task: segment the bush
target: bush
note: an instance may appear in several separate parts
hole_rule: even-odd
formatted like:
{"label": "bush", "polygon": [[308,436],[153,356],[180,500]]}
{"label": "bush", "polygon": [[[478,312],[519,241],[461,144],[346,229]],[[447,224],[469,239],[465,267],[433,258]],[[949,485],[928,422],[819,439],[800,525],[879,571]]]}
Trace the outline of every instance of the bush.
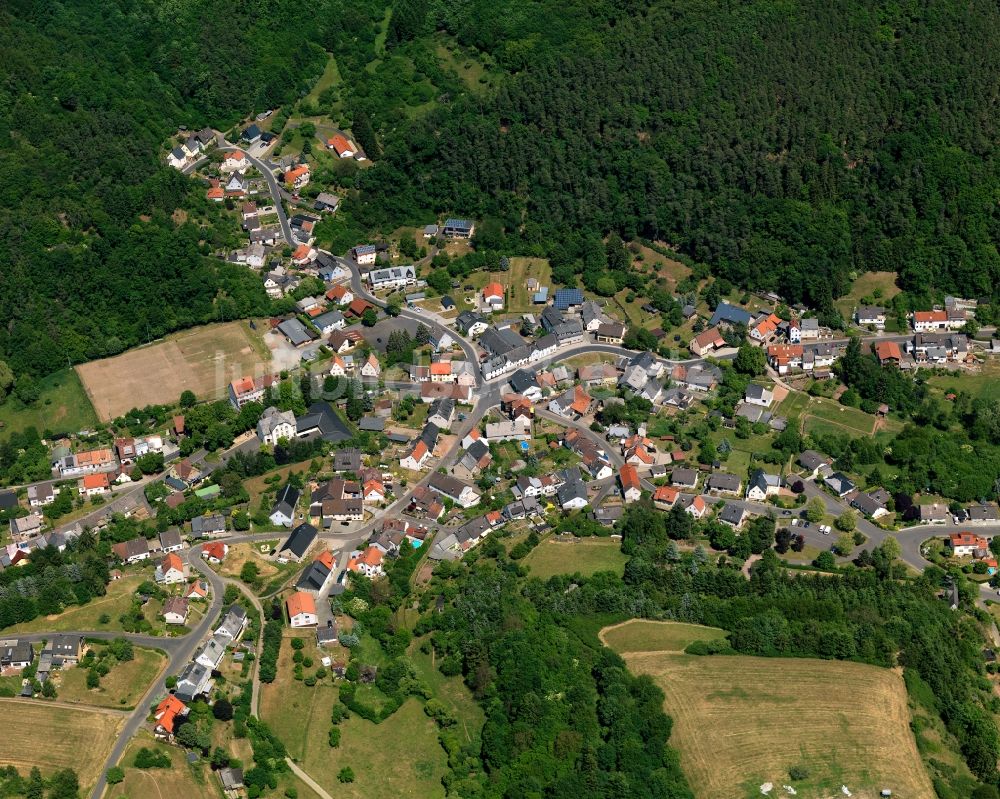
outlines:
{"label": "bush", "polygon": [[353,770],[349,767],[343,767],[338,773],[337,778],[342,783],[353,783],[355,778]]}
{"label": "bush", "polygon": [[277,670],[277,661],[280,651],[282,637],[283,623],[279,620],[271,620],[264,626],[262,651],[260,656],[259,675],[261,682],[270,683],[276,678]]}
{"label": "bush", "polygon": [[152,750],[143,746],[136,754],[134,761],[134,766],[140,769],[163,768],[170,768],[171,765],[170,758],[165,752],[158,750]]}
{"label": "bush", "polygon": [[300,638],[292,638],[291,641],[291,645],[294,650],[302,650],[305,645],[304,639]]}
{"label": "bush", "polygon": [[120,767],[116,766],[111,768],[107,771],[106,777],[108,785],[115,785],[121,783],[124,779],[125,775],[124,770]]}
{"label": "bush", "polygon": [[684,653],[692,655],[717,655],[736,654],[736,652],[725,639],[720,639],[716,640],[700,640],[692,642],[685,648]]}
{"label": "bush", "polygon": [[340,746],[341,732],[335,725],[329,729],[328,740],[329,746],[332,748],[336,748]]}
{"label": "bush", "polygon": [[789,776],[790,780],[796,781],[808,779],[810,772],[805,766],[794,766],[789,769]]}
{"label": "bush", "polygon": [[217,720],[226,721],[231,720],[234,714],[234,710],[232,705],[226,698],[219,698],[214,704],[212,708],[213,715]]}

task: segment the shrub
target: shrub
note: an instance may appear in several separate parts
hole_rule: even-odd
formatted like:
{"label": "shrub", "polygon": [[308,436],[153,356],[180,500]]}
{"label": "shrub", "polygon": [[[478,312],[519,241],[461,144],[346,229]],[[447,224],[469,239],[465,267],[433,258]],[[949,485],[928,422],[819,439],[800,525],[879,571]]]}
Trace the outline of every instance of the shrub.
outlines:
{"label": "shrub", "polygon": [[353,770],[349,767],[343,767],[338,773],[337,778],[342,783],[353,783],[355,778]]}
{"label": "shrub", "polygon": [[134,766],[141,769],[162,768],[170,768],[171,764],[169,756],[165,752],[158,750],[152,750],[143,746],[136,754],[134,761]]}
{"label": "shrub", "polygon": [[335,725],[329,729],[328,741],[330,748],[336,748],[340,745],[341,731]]}
{"label": "shrub", "polygon": [[106,777],[108,784],[113,785],[121,783],[124,779],[125,775],[124,770],[120,767],[116,766],[111,768],[107,771]]}

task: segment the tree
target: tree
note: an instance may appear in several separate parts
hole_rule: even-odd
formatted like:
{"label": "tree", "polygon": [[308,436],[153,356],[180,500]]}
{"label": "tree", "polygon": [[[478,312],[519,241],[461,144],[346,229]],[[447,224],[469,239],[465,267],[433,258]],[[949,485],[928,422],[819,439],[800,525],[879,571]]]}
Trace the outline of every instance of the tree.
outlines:
{"label": "tree", "polygon": [[766,355],[763,349],[752,345],[748,342],[744,342],[740,347],[736,356],[733,362],[733,367],[738,372],[752,377],[765,374],[766,368]]}
{"label": "tree", "polygon": [[784,527],[777,530],[775,536],[775,551],[780,554],[784,554],[789,550],[792,540],[792,536],[790,530]]}
{"label": "tree", "polygon": [[854,549],[854,542],[852,537],[846,533],[838,536],[833,546],[833,551],[840,556],[846,556]]}
{"label": "tree", "polygon": [[877,548],[890,563],[898,559],[901,554],[901,547],[897,539],[892,536],[887,536]]}
{"label": "tree", "polygon": [[823,551],[817,556],[813,562],[813,564],[816,568],[828,570],[835,568],[836,562],[833,553],[829,551]]}
{"label": "tree", "polygon": [[228,721],[232,719],[234,712],[232,704],[226,698],[218,698],[212,706],[212,710],[214,718],[221,721]]}
{"label": "tree", "polygon": [[9,392],[15,381],[13,372],[5,361],[0,360],[0,402],[2,402]]}
{"label": "tree", "polygon": [[430,339],[431,331],[428,326],[421,322],[417,326],[414,336],[414,340],[417,344],[422,346],[428,344]]}
{"label": "tree", "polygon": [[826,514],[826,507],[822,498],[818,497],[813,497],[808,501],[806,508],[806,518],[811,522],[816,523],[822,520]]}
{"label": "tree", "polygon": [[838,516],[835,522],[835,526],[840,530],[846,532],[852,532],[857,527],[857,515],[852,509],[847,509]]}
{"label": "tree", "polygon": [[365,309],[362,315],[362,324],[367,327],[373,327],[378,321],[377,313],[371,306]]}
{"label": "tree", "polygon": [[186,390],[181,393],[179,405],[183,408],[189,408],[195,405],[197,401],[195,393],[190,390]]}
{"label": "tree", "polygon": [[342,783],[353,783],[355,779],[355,775],[351,767],[346,767],[341,768],[337,776],[338,780]]}
{"label": "tree", "polygon": [[124,780],[125,774],[124,769],[118,766],[115,766],[107,770],[106,779],[109,785],[114,785],[119,784]]}

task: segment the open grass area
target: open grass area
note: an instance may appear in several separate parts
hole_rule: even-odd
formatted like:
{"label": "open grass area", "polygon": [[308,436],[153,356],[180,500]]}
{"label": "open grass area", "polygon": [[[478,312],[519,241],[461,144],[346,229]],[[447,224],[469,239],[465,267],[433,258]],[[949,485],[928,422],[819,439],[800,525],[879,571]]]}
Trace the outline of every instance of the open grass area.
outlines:
{"label": "open grass area", "polygon": [[[169,799],[174,796],[186,799],[217,799],[221,788],[218,778],[212,773],[207,762],[203,760],[195,764],[187,764],[183,749],[157,742],[147,733],[143,732],[130,744],[122,759],[121,764],[125,772],[125,780],[118,785],[110,786],[107,795],[110,799],[128,799],[136,797],[149,797],[153,799]],[[165,753],[171,759],[170,769],[139,769],[132,766],[137,752],[142,747]]]}
{"label": "open grass area", "polygon": [[[284,466],[262,475],[248,479],[243,482],[249,496],[249,503],[251,508],[256,508],[261,496],[266,493],[274,493],[282,488],[290,472],[305,473],[309,468],[312,460],[308,460]],[[276,475],[282,479],[273,483],[269,483]]]}
{"label": "open grass area", "polygon": [[620,654],[646,652],[674,652],[681,653],[692,642],[702,640],[707,641],[725,639],[727,635],[726,631],[718,628],[678,622],[633,619],[625,622],[607,627],[600,631],[599,638],[606,645]]}
{"label": "open grass area", "polygon": [[[325,734],[309,736],[303,767],[318,783],[339,799],[369,799],[373,797],[404,797],[408,799],[438,799],[445,796],[441,780],[446,770],[446,755],[439,743],[435,724],[424,712],[420,702],[411,697],[390,717],[378,725],[355,716],[340,724],[341,742],[338,748],[330,749]],[[353,783],[340,784],[335,775],[345,766],[351,767],[357,777]]]}
{"label": "open grass area", "polygon": [[1000,398],[1000,360],[988,358],[974,371],[963,370],[959,372],[946,375],[933,375],[928,380],[928,385],[942,394],[965,392],[977,398],[988,400],[994,400]]}
{"label": "open grass area", "polygon": [[488,70],[482,62],[469,51],[462,48],[454,39],[443,34],[437,34],[438,41],[435,51],[443,69],[451,71],[460,77],[468,89],[474,92],[480,92],[495,85],[497,74]]}
{"label": "open grass area", "polygon": [[26,406],[13,396],[0,404],[0,436],[6,437],[9,433],[18,432],[33,426],[42,434],[47,430],[59,433],[69,433],[91,428],[98,423],[97,414],[75,370],[64,369],[37,380],[37,384],[40,391],[39,399],[31,406]]}
{"label": "open grass area", "polygon": [[[72,668],[55,672],[58,676],[57,687],[59,700],[79,704],[122,709],[132,709],[166,664],[166,658],[157,651],[136,647],[134,651],[134,660],[115,664],[109,673],[101,678],[100,686],[95,689],[88,689],[86,684],[87,670],[83,668]],[[91,644],[99,651],[105,647],[99,644]]]}
{"label": "open grass area", "polygon": [[[144,575],[138,574],[127,574],[122,579],[109,583],[106,596],[95,599],[82,606],[73,606],[62,613],[54,616],[39,617],[29,622],[16,625],[7,629],[8,633],[29,632],[56,632],[76,630],[98,630],[121,631],[122,627],[118,618],[131,607],[133,594],[144,579],[152,579],[152,574],[148,572]],[[100,624],[100,617],[105,614],[111,618],[107,624]]]}
{"label": "open grass area", "polygon": [[244,375],[262,375],[268,371],[270,357],[264,353],[246,321],[207,325],[172,335],[151,345],[134,349],[117,356],[80,365],[76,369],[100,420],[108,421],[135,407],[175,403],[184,390],[192,390],[199,399],[217,399],[226,395],[229,382]]}
{"label": "open grass area", "polygon": [[[885,306],[891,298],[901,291],[895,284],[896,272],[867,272],[860,275],[852,286],[849,293],[835,302],[837,308],[846,319],[852,318],[854,308],[862,304],[862,298],[867,297],[875,299],[874,304]],[[875,292],[880,292],[880,297],[874,298]]]}
{"label": "open grass area", "polygon": [[887,418],[880,419],[857,408],[845,406],[834,400],[820,397],[812,397],[800,392],[791,392],[778,407],[777,413],[785,417],[791,422],[797,422],[804,432],[813,432],[847,434],[853,436],[869,436],[878,431],[897,432],[902,429],[902,423],[895,419]]}
{"label": "open grass area", "polygon": [[[761,783],[792,784],[800,799],[830,799],[845,784],[857,799],[874,799],[881,789],[892,789],[893,795],[910,799],[933,799],[935,793],[922,764],[910,726],[907,695],[901,677],[893,671],[850,662],[727,656],[703,657],[656,653],[624,655],[631,671],[650,675],[665,693],[664,709],[674,720],[671,744],[679,750],[681,766],[698,799],[724,799],[759,796]],[[803,766],[810,776],[790,782],[789,768]]]}
{"label": "open grass area", "polygon": [[458,721],[456,728],[460,733],[463,745],[479,739],[485,716],[481,708],[465,685],[460,676],[446,677],[436,668],[434,653],[425,654],[420,651],[420,641],[414,640],[408,652],[408,657],[413,666],[419,679],[431,689],[434,698],[444,703]]}
{"label": "open grass area", "polygon": [[599,571],[613,571],[620,575],[624,572],[624,566],[628,559],[620,550],[620,541],[608,539],[573,539],[557,541],[550,539],[541,542],[524,560],[524,564],[529,567],[531,576],[546,579],[557,574],[572,574],[578,572],[587,577]]}
{"label": "open grass area", "polygon": [[320,95],[326,90],[331,87],[341,85],[342,80],[336,60],[333,55],[330,55],[324,69],[322,74],[310,92],[304,99],[308,102],[319,103]]}
{"label": "open grass area", "polygon": [[95,782],[114,741],[126,718],[124,714],[82,708],[78,709],[46,704],[37,700],[0,699],[0,728],[9,734],[0,735],[0,765],[14,765],[24,776],[35,766],[46,776],[65,767],[76,770],[83,795],[87,794]]}
{"label": "open grass area", "polygon": [[510,271],[506,277],[506,284],[509,288],[508,305],[508,311],[521,313],[536,312],[542,310],[545,306],[535,306],[532,300],[534,292],[527,290],[526,283],[529,278],[535,278],[541,287],[548,287],[550,296],[555,290],[551,278],[551,268],[547,259],[537,258],[515,257],[510,259]]}

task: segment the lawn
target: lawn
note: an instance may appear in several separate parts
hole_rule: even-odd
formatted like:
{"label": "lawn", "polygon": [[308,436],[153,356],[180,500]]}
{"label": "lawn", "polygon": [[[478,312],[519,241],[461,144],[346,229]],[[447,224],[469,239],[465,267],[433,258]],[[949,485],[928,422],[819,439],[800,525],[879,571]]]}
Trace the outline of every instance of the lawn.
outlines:
{"label": "lawn", "polygon": [[261,351],[258,337],[250,329],[246,321],[207,325],[171,335],[151,345],[134,349],[117,356],[79,365],[77,371],[100,419],[108,421],[135,407],[175,403],[184,390],[192,390],[199,399],[217,399],[226,395],[229,382],[244,375],[262,375],[269,371],[270,355]]}
{"label": "lawn", "polygon": [[535,278],[541,286],[549,288],[550,297],[555,291],[551,278],[551,268],[547,259],[523,257],[512,257],[510,261],[510,271],[504,281],[509,288],[508,303],[507,310],[514,312],[539,312],[545,306],[536,306],[532,301],[533,292],[527,289],[526,282],[529,278]]}
{"label": "lawn", "polygon": [[[922,765],[910,724],[907,694],[901,677],[893,671],[850,662],[732,656],[703,657],[656,653],[624,655],[632,672],[651,675],[665,693],[664,709],[674,722],[671,744],[679,750],[681,766],[698,799],[724,799],[759,796],[762,783],[792,784],[800,799],[826,799],[839,794],[843,784],[857,797],[875,797],[881,789],[892,789],[893,795],[913,799],[932,799],[936,795]],[[809,777],[789,783],[789,768],[797,766],[807,769]]]}
{"label": "lawn", "polygon": [[862,304],[862,298],[871,296],[877,291],[881,292],[880,297],[875,299],[874,304],[886,306],[891,298],[901,291],[895,284],[896,272],[867,272],[860,275],[855,281],[849,293],[835,302],[835,306],[840,310],[845,319],[852,319],[854,307]]}
{"label": "lawn", "polygon": [[485,718],[484,712],[472,696],[460,676],[446,677],[436,668],[433,651],[428,655],[420,651],[420,641],[414,640],[408,652],[408,657],[416,672],[417,677],[432,690],[433,697],[444,703],[459,722],[455,729],[461,728],[463,745],[478,740]]}
{"label": "lawn", "polygon": [[[183,749],[154,741],[147,733],[141,732],[126,750],[121,762],[125,772],[125,780],[114,786],[110,786],[107,795],[111,799],[127,799],[131,797],[149,797],[153,799],[168,799],[172,797],[183,797],[187,799],[217,799],[221,786],[205,760],[192,765],[186,762]],[[137,751],[143,747],[165,753],[170,757],[171,765],[170,769],[139,769],[132,766]]]}
{"label": "lawn", "polygon": [[605,628],[598,633],[601,642],[621,654],[647,652],[671,652],[682,653],[687,646],[695,641],[703,640],[707,641],[725,639],[728,632],[718,628],[678,622],[634,619]]}
{"label": "lawn", "polygon": [[928,384],[933,388],[939,390],[941,394],[965,392],[977,398],[988,400],[994,400],[1000,398],[1000,361],[991,358],[984,361],[982,365],[974,372],[964,371],[942,375],[934,375],[928,379]]}
{"label": "lawn", "polygon": [[495,75],[487,70],[480,60],[469,52],[463,49],[450,37],[440,34],[435,50],[442,67],[446,70],[450,70],[462,79],[468,89],[475,92],[480,92],[493,86],[495,82]]}
{"label": "lawn", "polygon": [[[249,496],[249,504],[252,510],[258,506],[261,495],[268,493],[274,493],[282,488],[290,472],[304,473],[309,469],[312,459],[284,466],[262,475],[248,479],[243,482]],[[280,476],[281,480],[273,483],[266,482],[276,476]]]}
{"label": "lawn", "polygon": [[97,415],[76,372],[70,369],[64,369],[39,379],[37,383],[40,393],[39,400],[29,407],[12,397],[0,404],[0,429],[5,435],[14,432],[19,432],[33,425],[41,435],[47,430],[60,433],[69,433],[92,428],[98,423]]}
{"label": "lawn", "polygon": [[[390,717],[378,725],[355,716],[340,724],[341,742],[337,749],[330,749],[325,733],[329,726],[329,716],[322,720],[327,723],[308,738],[303,767],[318,783],[339,799],[365,799],[388,796],[412,799],[439,799],[445,795],[441,780],[447,768],[446,754],[439,744],[436,725],[424,712],[420,702],[411,697]],[[335,775],[345,766],[351,767],[357,777],[353,783],[341,784]]]}
{"label": "lawn", "polygon": [[872,415],[855,408],[842,405],[835,400],[793,393],[781,403],[780,413],[790,419],[799,418],[804,426],[804,432],[812,432],[818,430],[824,433],[833,432],[855,436],[871,436],[875,430],[876,422],[880,422],[879,429],[891,432],[897,432],[902,429],[902,423],[892,418],[877,419]]}
{"label": "lawn", "polygon": [[546,540],[542,542],[524,559],[524,564],[530,568],[530,576],[545,579],[558,574],[572,574],[578,572],[587,577],[599,571],[612,571],[619,575],[623,574],[628,557],[620,551],[620,541],[607,539],[574,539],[564,541]]}
{"label": "lawn", "polygon": [[[95,599],[82,606],[72,606],[61,614],[53,616],[39,617],[31,621],[10,627],[7,631],[11,633],[26,632],[55,632],[77,630],[99,630],[122,631],[119,616],[130,609],[135,591],[144,580],[151,579],[152,575],[147,572],[146,574],[128,574],[120,580],[109,582],[106,595]],[[102,625],[99,620],[104,613],[110,617],[110,622]]]}
{"label": "lawn", "polygon": [[45,704],[41,701],[2,699],[0,703],[0,729],[8,732],[18,730],[18,735],[8,734],[0,736],[0,765],[14,765],[24,776],[34,767],[38,767],[45,776],[60,769],[71,768],[76,771],[84,796],[95,782],[115,739],[125,720],[125,714],[88,709],[75,709]]}
{"label": "lawn", "polygon": [[[58,672],[58,700],[67,702],[121,709],[132,709],[165,666],[165,657],[157,651],[135,647],[133,660],[115,664],[109,673],[101,678],[100,688],[88,689],[86,685],[87,670],[83,668],[71,668]],[[104,647],[99,644],[90,644],[99,650]]]}

